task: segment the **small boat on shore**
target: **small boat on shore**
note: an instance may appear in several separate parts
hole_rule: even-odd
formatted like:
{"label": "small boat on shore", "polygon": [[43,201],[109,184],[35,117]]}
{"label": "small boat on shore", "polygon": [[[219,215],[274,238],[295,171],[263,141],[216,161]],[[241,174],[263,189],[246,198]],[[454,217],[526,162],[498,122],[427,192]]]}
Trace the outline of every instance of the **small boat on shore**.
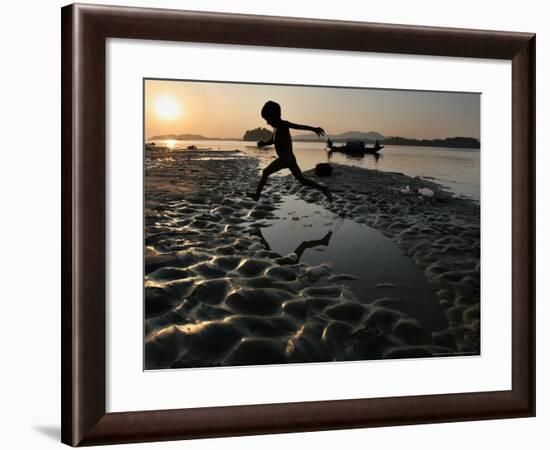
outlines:
{"label": "small boat on shore", "polygon": [[335,146],[330,138],[327,141],[327,147],[329,152],[339,152],[353,154],[357,155],[368,154],[376,154],[385,147],[376,140],[374,147],[367,147],[363,141],[348,141],[343,145],[339,146]]}

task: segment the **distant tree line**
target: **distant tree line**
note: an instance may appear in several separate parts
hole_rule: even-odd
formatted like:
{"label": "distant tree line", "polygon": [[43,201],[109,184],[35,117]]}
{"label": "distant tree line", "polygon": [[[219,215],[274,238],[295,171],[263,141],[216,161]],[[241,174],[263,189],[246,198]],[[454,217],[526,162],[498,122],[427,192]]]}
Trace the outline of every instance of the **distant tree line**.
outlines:
{"label": "distant tree line", "polygon": [[[393,136],[379,139],[380,143],[384,145],[398,145],[409,146],[461,148],[480,149],[480,143],[479,139],[468,137],[455,137],[443,139],[415,139]],[[168,134],[166,135],[159,135],[151,137],[150,140],[161,140],[165,139],[186,140],[234,140],[231,138],[207,137],[197,134]],[[315,137],[304,139],[298,136],[293,139],[297,141],[318,142],[324,141],[327,137],[331,137],[333,142],[346,142],[352,140],[360,140],[368,144],[373,144],[376,139],[369,139],[367,136],[363,137],[359,136],[355,138],[343,137],[336,135],[328,135],[324,138],[320,138]],[[259,127],[254,129],[245,131],[242,141],[257,141],[261,140],[265,141],[270,139],[272,135],[272,130]]]}
{"label": "distant tree line", "polygon": [[384,145],[396,145],[415,146],[438,147],[460,148],[479,149],[480,147],[480,142],[478,139],[469,137],[455,137],[443,139],[412,139],[400,137],[389,137],[381,141]]}
{"label": "distant tree line", "polygon": [[[383,139],[379,139],[379,142],[384,145],[397,145],[408,146],[431,147],[462,148],[475,149],[480,149],[480,142],[478,139],[469,137],[457,137],[442,139],[415,139],[396,136],[397,137],[388,137]],[[361,138],[341,138],[329,136],[334,143],[343,143],[351,141],[362,141],[366,144],[373,144],[377,141],[375,139]],[[322,142],[326,140],[326,138],[319,138],[305,139],[295,138],[294,141],[315,142]]]}

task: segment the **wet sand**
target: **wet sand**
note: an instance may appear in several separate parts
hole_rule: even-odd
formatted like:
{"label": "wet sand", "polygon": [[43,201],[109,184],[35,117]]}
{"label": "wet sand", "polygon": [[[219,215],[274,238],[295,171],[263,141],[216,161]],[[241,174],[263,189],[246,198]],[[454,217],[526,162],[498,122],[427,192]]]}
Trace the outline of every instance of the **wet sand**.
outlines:
{"label": "wet sand", "polygon": [[[253,191],[258,179],[258,160],[235,153],[211,151],[171,151],[160,147],[146,150],[145,172],[145,369],[357,360],[479,353],[479,206],[474,202],[453,198],[433,183],[400,175],[336,165],[332,177],[319,179],[332,187],[335,200],[330,204],[317,192],[302,187],[291,177],[272,176],[258,204],[244,194]],[[395,305],[402,301],[389,288],[383,297],[374,291],[370,299],[353,291],[353,276],[335,271],[329,262],[315,265],[299,261],[296,253],[280,254],[268,247],[260,229],[280,218],[281,204],[292,195],[325,207],[337,217],[363,224],[381,232],[421,269],[445,317],[439,329],[431,329]],[[436,194],[429,198],[413,191],[419,188],[430,188]]]}

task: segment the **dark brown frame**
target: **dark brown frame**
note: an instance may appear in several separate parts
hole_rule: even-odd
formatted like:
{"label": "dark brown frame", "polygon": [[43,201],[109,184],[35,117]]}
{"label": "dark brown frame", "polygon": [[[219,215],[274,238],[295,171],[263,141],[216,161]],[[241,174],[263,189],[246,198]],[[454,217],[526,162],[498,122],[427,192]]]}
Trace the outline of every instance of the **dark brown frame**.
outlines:
{"label": "dark brown frame", "polygon": [[[62,441],[72,446],[133,442],[366,427],[535,416],[535,34],[259,16],[84,5],[72,5],[62,8]],[[111,413],[105,412],[106,374],[105,346],[106,200],[105,46],[107,38],[119,38],[216,43],[501,59],[512,61],[512,156],[514,160],[512,178],[512,390],[508,391],[239,406]]]}

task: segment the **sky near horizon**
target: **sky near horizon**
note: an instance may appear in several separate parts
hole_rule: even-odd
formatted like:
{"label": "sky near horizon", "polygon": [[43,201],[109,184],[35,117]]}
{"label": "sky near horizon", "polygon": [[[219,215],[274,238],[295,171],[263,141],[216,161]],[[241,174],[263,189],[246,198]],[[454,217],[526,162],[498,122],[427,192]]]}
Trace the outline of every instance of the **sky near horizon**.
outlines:
{"label": "sky near horizon", "polygon": [[[261,127],[269,128],[259,113],[266,100],[274,100],[281,105],[283,119],[296,123],[323,127],[328,134],[336,134],[348,131],[376,131],[386,136],[398,136],[421,139],[445,138],[458,136],[480,138],[480,94],[376,89],[228,83],[163,80],[145,80],[144,92],[145,138],[165,134],[199,134],[210,137],[241,138],[246,130]],[[300,130],[293,134],[304,134]]]}

